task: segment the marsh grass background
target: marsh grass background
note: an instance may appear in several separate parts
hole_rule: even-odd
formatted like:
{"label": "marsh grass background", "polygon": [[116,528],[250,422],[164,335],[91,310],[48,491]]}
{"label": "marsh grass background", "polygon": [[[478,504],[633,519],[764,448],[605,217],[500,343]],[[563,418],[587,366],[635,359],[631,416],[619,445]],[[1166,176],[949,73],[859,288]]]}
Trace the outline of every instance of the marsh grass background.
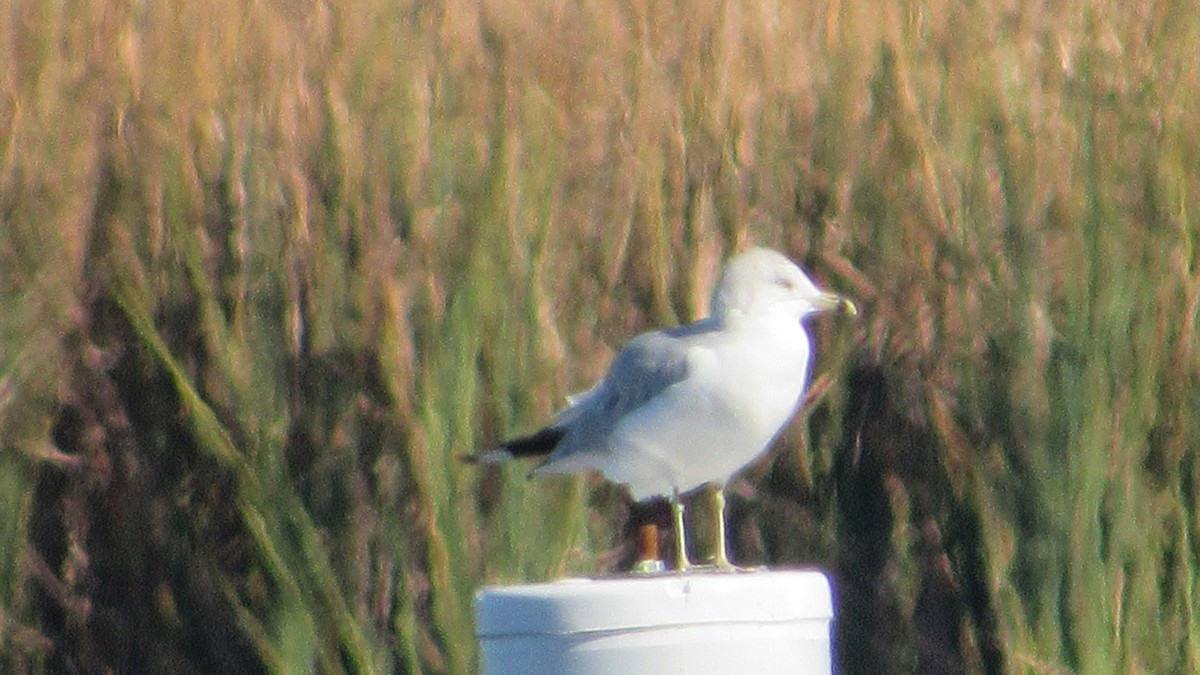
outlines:
{"label": "marsh grass background", "polygon": [[620,491],[591,481],[525,482],[523,469],[476,472],[453,457],[532,426],[603,372],[616,347],[639,330],[698,317],[723,255],[752,241],[784,249],[828,285],[861,300],[860,322],[818,321],[817,394],[768,461],[749,471],[733,504],[739,560],[830,568],[839,589],[838,653],[842,672],[1164,673],[1200,671],[1200,544],[1197,313],[1200,294],[1200,19],[1195,2],[874,2],[612,1],[12,0],[0,10],[0,668],[10,672],[472,672],[471,594],[482,583],[541,579],[619,567],[627,507]]}

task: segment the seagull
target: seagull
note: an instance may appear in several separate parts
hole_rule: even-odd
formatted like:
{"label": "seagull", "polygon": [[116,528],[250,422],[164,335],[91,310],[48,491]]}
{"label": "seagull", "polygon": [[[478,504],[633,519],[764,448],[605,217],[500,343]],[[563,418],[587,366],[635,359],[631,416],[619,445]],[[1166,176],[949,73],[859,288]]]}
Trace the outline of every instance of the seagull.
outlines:
{"label": "seagull", "polygon": [[477,463],[495,464],[526,457],[545,457],[529,474],[533,476],[597,471],[612,482],[625,485],[637,503],[664,496],[671,504],[676,542],[676,569],[682,572],[693,567],[687,555],[682,495],[705,485],[712,489],[717,520],[712,564],[719,569],[736,570],[727,553],[724,488],[733,475],[762,455],[798,409],[808,381],[812,354],[811,340],[801,321],[814,314],[838,310],[854,316],[858,308],[847,298],[821,290],[796,264],[777,251],[756,247],[729,259],[711,296],[709,316],[694,323],[641,334],[622,347],[606,375],[588,391],[568,397],[568,405],[542,429],[466,459]]}

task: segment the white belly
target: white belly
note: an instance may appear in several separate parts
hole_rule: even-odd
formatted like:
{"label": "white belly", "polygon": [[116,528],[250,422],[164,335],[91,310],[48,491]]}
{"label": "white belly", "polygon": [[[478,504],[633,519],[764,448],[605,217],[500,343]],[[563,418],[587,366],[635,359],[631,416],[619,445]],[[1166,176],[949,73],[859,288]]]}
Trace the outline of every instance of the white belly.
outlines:
{"label": "white belly", "polygon": [[626,484],[635,500],[691,490],[706,483],[725,484],[732,475],[760,456],[795,412],[805,385],[808,366],[807,336],[799,329],[800,339],[747,353],[738,352],[700,358],[687,382],[668,390],[623,421],[612,436],[601,470],[609,480]]}

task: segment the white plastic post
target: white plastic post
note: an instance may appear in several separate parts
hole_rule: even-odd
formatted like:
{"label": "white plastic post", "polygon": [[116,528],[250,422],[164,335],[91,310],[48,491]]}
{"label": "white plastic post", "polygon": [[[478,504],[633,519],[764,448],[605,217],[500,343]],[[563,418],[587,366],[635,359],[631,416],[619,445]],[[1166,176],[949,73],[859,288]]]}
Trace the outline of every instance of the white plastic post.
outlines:
{"label": "white plastic post", "polygon": [[477,633],[481,648],[481,668],[483,675],[658,675],[685,674],[828,675],[831,671],[830,627],[833,616],[829,579],[819,571],[663,574],[597,579],[573,579],[533,585],[483,588],[476,596]]}

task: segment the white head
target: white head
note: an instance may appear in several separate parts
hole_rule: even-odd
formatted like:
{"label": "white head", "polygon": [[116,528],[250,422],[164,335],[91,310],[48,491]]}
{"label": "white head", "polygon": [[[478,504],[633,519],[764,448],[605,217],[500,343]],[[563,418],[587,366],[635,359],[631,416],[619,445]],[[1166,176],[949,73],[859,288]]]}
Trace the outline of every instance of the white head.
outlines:
{"label": "white head", "polygon": [[721,321],[740,316],[761,316],[779,313],[801,319],[810,314],[838,309],[853,315],[858,312],[853,302],[840,296],[820,290],[797,265],[780,253],[769,249],[755,248],[734,257],[728,262],[713,292],[711,303],[711,315]]}

